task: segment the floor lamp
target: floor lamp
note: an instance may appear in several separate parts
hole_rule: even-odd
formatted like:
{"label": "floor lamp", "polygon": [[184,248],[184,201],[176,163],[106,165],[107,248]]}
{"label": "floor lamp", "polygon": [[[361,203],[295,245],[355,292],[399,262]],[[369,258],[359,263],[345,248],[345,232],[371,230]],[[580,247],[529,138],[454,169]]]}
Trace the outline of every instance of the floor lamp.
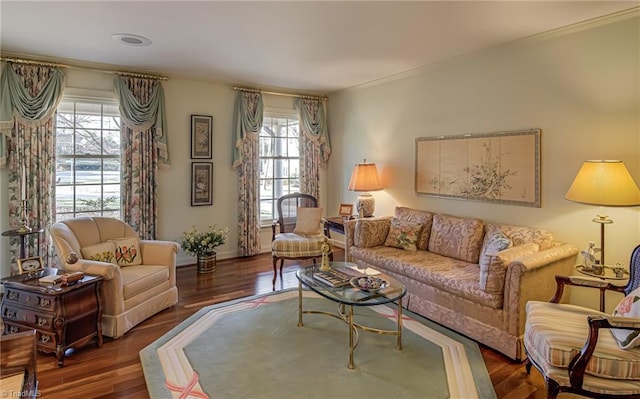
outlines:
{"label": "floor lamp", "polygon": [[[621,160],[587,160],[582,166],[565,196],[567,200],[592,205],[616,207],[640,206],[640,190]],[[600,264],[605,267],[605,224],[614,223],[604,212],[602,208],[599,213],[592,221],[600,225]]]}

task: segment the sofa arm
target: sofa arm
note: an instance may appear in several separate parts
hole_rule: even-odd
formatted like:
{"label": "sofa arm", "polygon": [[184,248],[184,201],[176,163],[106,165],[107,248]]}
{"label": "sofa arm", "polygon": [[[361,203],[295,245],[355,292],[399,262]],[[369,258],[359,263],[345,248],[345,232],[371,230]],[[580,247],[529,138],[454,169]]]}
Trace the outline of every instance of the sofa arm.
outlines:
{"label": "sofa arm", "polygon": [[176,242],[171,241],[153,240],[140,240],[142,259],[144,264],[175,266],[176,262],[176,256],[180,249],[180,245]]}
{"label": "sofa arm", "polygon": [[555,290],[555,275],[570,275],[576,263],[578,249],[572,244],[557,244],[551,248],[513,260],[507,267],[503,304],[504,316],[508,332],[519,337],[523,334],[526,315],[525,307],[527,302],[533,300],[548,302],[553,297]]}
{"label": "sofa arm", "polygon": [[87,274],[100,276],[104,278],[104,280],[111,280],[116,279],[120,280],[120,266],[111,263],[82,259],[78,259],[77,263],[70,264],[65,262],[64,270],[68,272],[74,272],[79,271]]}

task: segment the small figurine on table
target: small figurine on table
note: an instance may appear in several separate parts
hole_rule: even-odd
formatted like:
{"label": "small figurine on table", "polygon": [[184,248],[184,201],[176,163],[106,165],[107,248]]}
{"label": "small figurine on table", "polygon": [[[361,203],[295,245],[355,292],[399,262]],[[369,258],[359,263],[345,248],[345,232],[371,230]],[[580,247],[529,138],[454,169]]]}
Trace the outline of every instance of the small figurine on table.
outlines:
{"label": "small figurine on table", "polygon": [[593,264],[594,266],[596,260],[595,255],[596,251],[595,244],[593,241],[589,241],[588,244],[588,248],[585,250],[581,251],[581,255],[583,256],[583,264],[585,271],[589,271],[593,270]]}
{"label": "small figurine on table", "polygon": [[329,256],[328,256],[331,250],[330,244],[329,243],[327,237],[324,237],[324,241],[320,248],[322,253],[322,258],[320,267],[319,271],[329,271],[331,268],[329,262]]}

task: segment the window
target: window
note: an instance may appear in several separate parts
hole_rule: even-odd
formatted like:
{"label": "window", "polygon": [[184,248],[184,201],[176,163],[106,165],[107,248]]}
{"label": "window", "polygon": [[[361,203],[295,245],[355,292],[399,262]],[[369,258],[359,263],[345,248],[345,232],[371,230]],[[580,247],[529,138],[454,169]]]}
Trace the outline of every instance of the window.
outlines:
{"label": "window", "polygon": [[299,166],[300,142],[299,126],[297,117],[285,116],[275,116],[265,115],[259,137],[260,175],[259,181],[260,185],[260,224],[270,224],[277,214],[277,199],[283,195],[300,191],[300,170]]}
{"label": "window", "polygon": [[55,174],[56,220],[63,220],[80,216],[93,216],[120,217],[120,118],[117,103],[108,103],[68,100],[63,99],[58,108],[56,123],[56,169]]}

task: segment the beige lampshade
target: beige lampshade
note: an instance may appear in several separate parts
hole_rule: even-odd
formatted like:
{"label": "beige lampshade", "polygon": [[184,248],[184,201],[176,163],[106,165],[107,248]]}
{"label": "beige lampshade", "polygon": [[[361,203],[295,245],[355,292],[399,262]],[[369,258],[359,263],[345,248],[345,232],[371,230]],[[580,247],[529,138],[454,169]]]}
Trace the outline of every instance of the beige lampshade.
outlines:
{"label": "beige lampshade", "polygon": [[383,187],[375,163],[367,163],[365,158],[363,163],[356,164],[353,170],[348,189],[351,191],[361,192],[378,191],[383,189]]}
{"label": "beige lampshade", "polygon": [[566,199],[576,202],[593,205],[616,207],[636,206],[640,205],[640,190],[636,184],[622,161],[616,160],[590,160],[585,162],[579,171],[565,196]]}

